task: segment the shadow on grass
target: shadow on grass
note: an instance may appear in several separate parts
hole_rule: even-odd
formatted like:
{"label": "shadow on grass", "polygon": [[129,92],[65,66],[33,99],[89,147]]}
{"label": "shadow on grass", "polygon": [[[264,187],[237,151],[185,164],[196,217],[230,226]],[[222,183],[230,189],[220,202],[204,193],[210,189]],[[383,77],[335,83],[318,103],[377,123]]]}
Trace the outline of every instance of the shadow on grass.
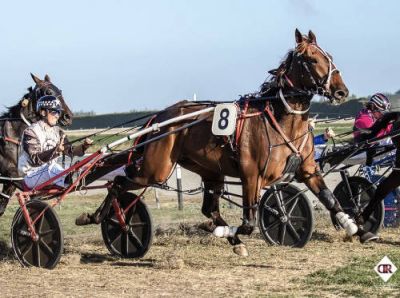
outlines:
{"label": "shadow on grass", "polygon": [[120,258],[109,255],[100,254],[94,253],[82,253],[81,256],[80,262],[85,264],[96,263],[112,262],[110,266],[122,266],[143,267],[154,267],[154,260],[152,259],[144,259],[134,263],[126,261],[121,260]]}
{"label": "shadow on grass", "polygon": [[397,241],[389,239],[383,239],[381,238],[376,241],[377,244],[384,244],[396,246],[400,248],[400,241]]}
{"label": "shadow on grass", "polygon": [[120,266],[133,267],[150,268],[155,267],[154,264],[155,263],[151,260],[142,260],[142,261],[135,263],[131,263],[120,261],[112,263],[112,266]]}
{"label": "shadow on grass", "polygon": [[81,260],[80,258],[81,263],[87,264],[92,263],[102,263],[108,261],[115,261],[118,259],[112,256],[94,253],[84,253],[82,254],[81,255]]}
{"label": "shadow on grass", "polygon": [[256,264],[244,264],[240,266],[244,267],[257,268],[264,268],[269,269],[267,268],[271,269],[276,267],[270,265]]}
{"label": "shadow on grass", "polygon": [[334,241],[333,237],[330,235],[329,234],[317,231],[314,231],[311,238],[311,241],[320,241],[324,242],[333,243]]}
{"label": "shadow on grass", "polygon": [[9,247],[5,241],[1,240],[0,241],[0,261],[7,260],[11,260],[15,257],[13,257],[13,253],[12,248]]}

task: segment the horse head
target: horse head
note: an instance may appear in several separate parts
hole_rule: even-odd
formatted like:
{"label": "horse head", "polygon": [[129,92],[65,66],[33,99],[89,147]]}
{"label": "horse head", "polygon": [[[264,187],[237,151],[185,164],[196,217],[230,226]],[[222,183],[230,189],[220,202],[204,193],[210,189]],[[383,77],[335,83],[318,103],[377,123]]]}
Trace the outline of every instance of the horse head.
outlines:
{"label": "horse head", "polygon": [[300,92],[304,91],[308,93],[317,94],[327,97],[333,103],[342,103],[348,95],[348,90],[342,79],[340,72],[333,62],[332,56],[318,45],[315,34],[310,30],[308,36],[302,35],[297,28],[295,32],[296,48],[289,52],[285,60],[278,69],[269,72],[276,76],[277,80],[281,86],[288,86]]}
{"label": "horse head", "polygon": [[[30,97],[31,101],[29,103],[25,102],[25,107],[32,109],[37,113],[36,106],[37,100],[41,97],[45,95],[52,95],[58,98],[62,104],[63,110],[62,114],[59,120],[59,124],[62,126],[67,126],[72,124],[73,113],[72,112],[66,103],[62,94],[62,90],[60,89],[52,83],[50,77],[46,74],[43,81],[36,76],[31,73],[32,78],[36,85],[33,88],[29,89],[31,95]],[[25,97],[22,101],[27,99]],[[21,105],[24,106],[24,104]]]}

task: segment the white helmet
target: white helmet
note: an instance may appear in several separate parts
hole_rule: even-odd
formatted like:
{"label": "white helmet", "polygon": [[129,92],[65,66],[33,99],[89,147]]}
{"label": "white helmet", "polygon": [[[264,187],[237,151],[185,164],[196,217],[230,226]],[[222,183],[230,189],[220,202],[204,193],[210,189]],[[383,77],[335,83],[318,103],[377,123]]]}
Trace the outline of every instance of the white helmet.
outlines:
{"label": "white helmet", "polygon": [[370,97],[369,102],[373,104],[376,108],[378,110],[382,112],[389,111],[391,105],[389,100],[384,94],[380,93],[376,93]]}

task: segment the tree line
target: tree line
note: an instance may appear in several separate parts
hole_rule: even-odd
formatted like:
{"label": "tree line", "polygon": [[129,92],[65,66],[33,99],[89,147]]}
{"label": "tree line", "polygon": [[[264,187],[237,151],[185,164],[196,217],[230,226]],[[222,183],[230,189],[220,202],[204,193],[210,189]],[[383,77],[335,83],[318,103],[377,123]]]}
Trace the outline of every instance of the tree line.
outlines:
{"label": "tree line", "polygon": [[[96,115],[93,111],[87,112],[79,111],[75,116],[72,124],[68,129],[84,129],[105,128],[114,126],[148,114],[151,114],[158,111],[152,110],[148,111],[133,111],[126,113],[119,113]],[[345,118],[350,117],[354,117],[362,108],[367,101],[368,97],[355,98],[353,94],[349,100],[339,105],[333,105],[326,101],[322,101],[312,102],[309,114],[314,115],[318,114],[318,118],[335,118],[340,117]],[[393,94],[387,94],[391,100],[393,110],[400,110],[400,90]],[[130,127],[143,124],[144,120],[139,121],[127,124],[126,127]]]}

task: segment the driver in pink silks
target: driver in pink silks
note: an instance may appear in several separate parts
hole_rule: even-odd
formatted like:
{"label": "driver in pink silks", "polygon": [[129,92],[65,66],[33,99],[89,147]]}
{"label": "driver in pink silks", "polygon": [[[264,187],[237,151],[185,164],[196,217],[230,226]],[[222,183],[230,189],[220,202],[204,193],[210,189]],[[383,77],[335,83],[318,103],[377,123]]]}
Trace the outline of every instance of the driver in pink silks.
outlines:
{"label": "driver in pink silks", "polygon": [[[356,142],[362,141],[362,131],[363,129],[367,130],[373,126],[375,122],[381,118],[385,112],[389,112],[391,104],[389,100],[384,94],[380,93],[376,93],[371,96],[365,107],[358,114],[355,119],[353,130],[354,140]],[[372,165],[373,157],[375,152],[372,147],[371,150],[367,151],[367,156],[366,165]],[[392,124],[389,124],[386,128],[381,130],[375,137],[380,137],[385,135],[389,133],[392,129]],[[383,145],[387,144],[391,144],[391,140],[389,139],[387,140],[382,140],[380,143]]]}
{"label": "driver in pink silks", "polygon": [[[27,188],[32,189],[41,184],[56,176],[65,170],[61,165],[57,163],[57,159],[62,153],[69,156],[82,156],[87,148],[92,144],[92,140],[86,138],[82,145],[75,147],[69,146],[64,133],[57,124],[59,118],[62,112],[62,106],[60,101],[54,96],[47,95],[40,98],[37,104],[37,109],[42,119],[26,128],[23,134],[21,145],[22,151],[18,161],[18,168],[20,175],[24,177],[24,183]],[[65,177],[63,176],[53,182],[56,186],[65,187]]]}
{"label": "driver in pink silks", "polygon": [[[390,102],[388,98],[384,94],[380,93],[375,93],[377,94],[372,95],[365,107],[358,114],[355,119],[354,126],[354,135],[355,141],[359,141],[361,137],[361,132],[360,130],[364,129],[368,129],[373,126],[374,123],[383,116],[383,113],[390,111]],[[376,136],[379,137],[388,134],[392,129],[392,124],[389,124],[386,128],[380,131]]]}

